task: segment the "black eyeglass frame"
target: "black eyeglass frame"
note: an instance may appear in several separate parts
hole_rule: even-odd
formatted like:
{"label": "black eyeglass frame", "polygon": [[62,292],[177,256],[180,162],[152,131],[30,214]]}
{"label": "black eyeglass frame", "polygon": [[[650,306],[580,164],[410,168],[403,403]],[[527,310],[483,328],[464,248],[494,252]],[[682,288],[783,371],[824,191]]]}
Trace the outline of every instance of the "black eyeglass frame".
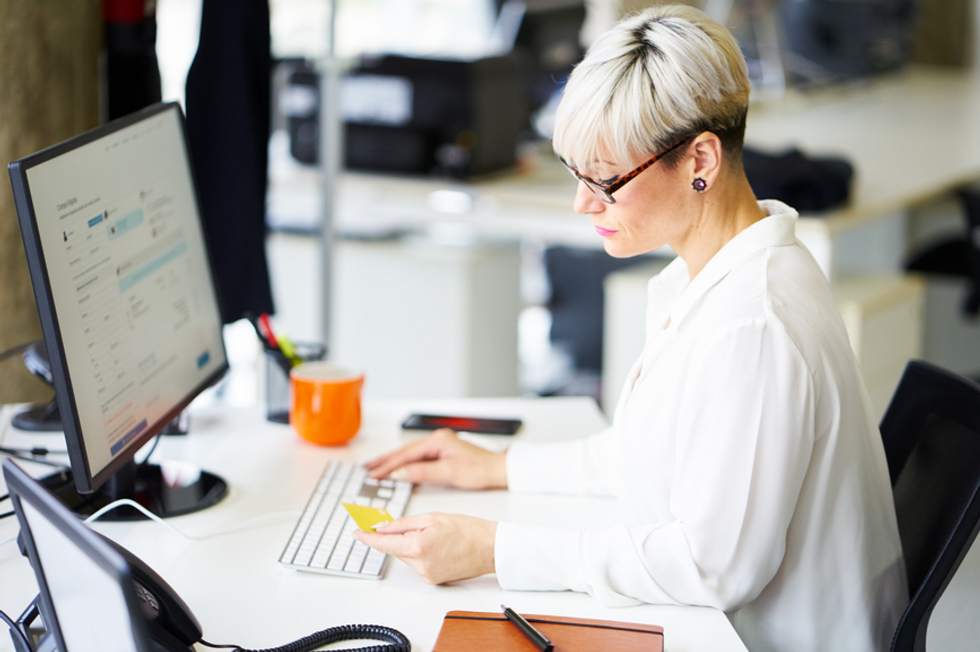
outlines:
{"label": "black eyeglass frame", "polygon": [[630,172],[609,182],[599,182],[584,176],[571,166],[560,156],[558,157],[563,166],[578,180],[584,183],[595,194],[606,203],[612,204],[617,203],[612,194],[621,188],[645,170],[650,167],[669,153],[693,138],[689,136],[677,142],[653,157]]}

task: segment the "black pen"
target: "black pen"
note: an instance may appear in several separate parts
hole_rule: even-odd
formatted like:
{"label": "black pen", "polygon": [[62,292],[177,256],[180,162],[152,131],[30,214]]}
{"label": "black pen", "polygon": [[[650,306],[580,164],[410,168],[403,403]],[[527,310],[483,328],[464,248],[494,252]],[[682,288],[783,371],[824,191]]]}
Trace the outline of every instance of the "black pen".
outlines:
{"label": "black pen", "polygon": [[512,622],[543,652],[551,652],[554,648],[552,642],[542,634],[518,613],[503,605],[500,605],[503,610],[504,615]]}

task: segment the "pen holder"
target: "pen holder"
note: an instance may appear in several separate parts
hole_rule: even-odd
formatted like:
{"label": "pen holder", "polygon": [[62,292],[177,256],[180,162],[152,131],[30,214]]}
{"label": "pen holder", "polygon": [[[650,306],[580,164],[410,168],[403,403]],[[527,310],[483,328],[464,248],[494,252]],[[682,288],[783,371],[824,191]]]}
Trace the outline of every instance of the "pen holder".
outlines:
{"label": "pen holder", "polygon": [[[289,424],[290,391],[290,379],[289,375],[292,365],[290,361],[280,350],[266,349],[266,396],[267,420],[278,423]],[[311,362],[324,360],[326,353],[326,348],[323,344],[315,343],[295,343],[296,355],[303,362]]]}

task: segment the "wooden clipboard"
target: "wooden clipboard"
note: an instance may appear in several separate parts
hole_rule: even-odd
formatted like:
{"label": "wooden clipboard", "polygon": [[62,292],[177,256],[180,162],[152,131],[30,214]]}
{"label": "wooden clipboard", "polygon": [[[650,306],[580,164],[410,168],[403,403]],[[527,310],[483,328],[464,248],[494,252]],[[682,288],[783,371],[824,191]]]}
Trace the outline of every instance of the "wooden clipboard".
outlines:
{"label": "wooden clipboard", "polygon": [[[554,644],[554,652],[596,652],[602,650],[621,652],[664,652],[664,628],[657,626],[615,621],[574,618],[557,616],[522,614],[531,624]],[[513,623],[501,613],[485,612],[451,611],[446,616],[432,652],[541,652]]]}

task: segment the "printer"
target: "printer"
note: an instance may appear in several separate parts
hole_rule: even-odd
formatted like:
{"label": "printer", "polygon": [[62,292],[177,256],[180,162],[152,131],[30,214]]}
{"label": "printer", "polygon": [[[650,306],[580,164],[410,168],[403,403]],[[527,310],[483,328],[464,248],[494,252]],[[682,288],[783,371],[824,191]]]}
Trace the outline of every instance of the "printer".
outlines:
{"label": "printer", "polygon": [[459,177],[479,175],[514,166],[518,139],[528,125],[529,107],[522,56],[518,51],[502,55],[468,60],[435,59],[393,55],[363,58],[345,80],[341,101],[345,138],[345,163],[347,168],[409,173],[440,172]]}
{"label": "printer", "polygon": [[[525,55],[517,50],[503,55],[470,59],[426,58],[391,54],[362,57],[343,79],[339,104],[344,126],[344,164],[347,169],[413,174],[441,174],[462,178],[510,168],[515,164],[517,143],[529,124]],[[295,159],[309,164],[318,162],[319,76],[309,65],[294,64],[281,100],[290,136],[290,151]]]}

